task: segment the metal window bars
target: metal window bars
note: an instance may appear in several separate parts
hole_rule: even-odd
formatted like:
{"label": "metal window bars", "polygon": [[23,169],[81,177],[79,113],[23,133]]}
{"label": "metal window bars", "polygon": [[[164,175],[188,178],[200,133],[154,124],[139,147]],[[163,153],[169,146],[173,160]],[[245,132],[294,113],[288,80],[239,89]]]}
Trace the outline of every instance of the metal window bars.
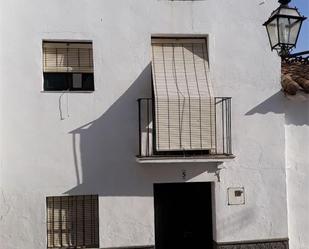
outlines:
{"label": "metal window bars", "polygon": [[46,198],[47,210],[47,248],[99,248],[98,219],[98,195],[83,195],[81,196],[68,196],[48,197]]}
{"label": "metal window bars", "polygon": [[[231,111],[231,97],[214,97],[214,119],[215,123],[212,127],[212,137],[215,138],[211,140],[212,148],[208,150],[185,150],[157,151],[156,148],[156,138],[158,134],[156,129],[154,99],[152,98],[141,98],[136,101],[138,101],[139,135],[139,151],[137,157],[141,158],[146,157],[156,157],[169,156],[167,157],[178,156],[188,157],[197,156],[228,156],[232,155],[232,139],[231,132],[232,128]],[[206,115],[212,115],[211,113]]]}

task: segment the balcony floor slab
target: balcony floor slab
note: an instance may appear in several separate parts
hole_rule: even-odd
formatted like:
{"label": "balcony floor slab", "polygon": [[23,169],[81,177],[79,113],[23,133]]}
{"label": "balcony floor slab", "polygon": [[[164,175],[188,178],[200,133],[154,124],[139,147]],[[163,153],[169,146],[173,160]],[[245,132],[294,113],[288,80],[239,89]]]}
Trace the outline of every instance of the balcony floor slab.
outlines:
{"label": "balcony floor slab", "polygon": [[233,155],[214,155],[212,156],[208,156],[188,157],[164,157],[160,156],[142,157],[136,157],[136,161],[143,164],[150,163],[150,164],[163,163],[208,163],[206,162],[213,163],[223,163],[235,158],[235,156]]}

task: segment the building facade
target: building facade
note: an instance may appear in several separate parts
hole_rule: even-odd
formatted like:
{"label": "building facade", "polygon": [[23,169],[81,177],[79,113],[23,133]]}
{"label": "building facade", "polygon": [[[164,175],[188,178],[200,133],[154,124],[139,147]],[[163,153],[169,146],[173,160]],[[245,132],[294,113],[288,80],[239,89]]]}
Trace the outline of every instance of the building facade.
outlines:
{"label": "building facade", "polygon": [[[309,109],[306,101],[290,101],[280,90],[280,59],[276,54],[269,52],[268,39],[262,23],[277,5],[276,1],[230,1],[106,0],[28,1],[13,0],[0,2],[0,85],[1,89],[0,156],[0,244],[2,249],[64,248],[75,247],[124,248],[154,247],[193,248],[203,245],[230,248],[239,244],[243,248],[289,248],[305,249],[308,244],[306,213],[309,203],[306,191],[308,136]],[[185,113],[180,117],[200,123],[200,129],[189,124],[190,136],[179,132],[181,124],[171,128],[167,125],[179,122],[181,109]],[[185,86],[197,91],[207,84],[208,93],[183,94]],[[165,99],[163,86],[172,87],[180,87]],[[199,103],[194,110],[185,102],[179,102],[181,91],[183,100]],[[183,85],[175,81],[175,72],[182,76]],[[154,67],[154,57],[162,67],[159,73]],[[190,68],[185,56],[194,58]],[[154,87],[161,87],[162,93],[155,93]],[[166,114],[178,113],[174,119]],[[212,99],[205,104],[199,99]],[[206,117],[200,113],[204,105]],[[187,66],[180,70],[176,65]],[[189,82],[188,76],[196,79]],[[200,143],[193,148],[194,141]],[[137,99],[151,99],[145,102]],[[159,126],[163,127],[159,135]]]}

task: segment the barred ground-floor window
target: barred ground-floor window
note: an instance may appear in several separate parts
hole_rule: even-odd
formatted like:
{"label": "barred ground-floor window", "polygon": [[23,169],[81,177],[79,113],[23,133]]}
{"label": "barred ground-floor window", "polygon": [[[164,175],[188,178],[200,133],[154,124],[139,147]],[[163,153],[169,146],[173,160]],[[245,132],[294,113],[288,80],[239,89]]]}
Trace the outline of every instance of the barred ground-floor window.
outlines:
{"label": "barred ground-floor window", "polygon": [[99,248],[99,234],[98,201],[98,195],[81,195],[79,196],[67,196],[47,197],[46,201],[47,207],[47,248]]}

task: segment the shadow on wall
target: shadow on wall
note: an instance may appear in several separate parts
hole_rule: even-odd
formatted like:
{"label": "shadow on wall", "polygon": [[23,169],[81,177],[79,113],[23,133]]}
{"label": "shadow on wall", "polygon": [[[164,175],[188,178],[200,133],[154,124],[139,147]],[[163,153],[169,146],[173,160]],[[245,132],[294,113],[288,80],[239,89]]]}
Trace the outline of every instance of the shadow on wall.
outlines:
{"label": "shadow on wall", "polygon": [[[72,135],[73,151],[75,160],[76,174],[78,185],[72,189],[66,192],[66,194],[74,195],[81,194],[97,194],[101,196],[153,196],[153,183],[183,181],[182,170],[187,170],[186,181],[205,172],[215,173],[217,169],[216,164],[196,164],[193,166],[188,164],[166,165],[162,164],[150,165],[145,166],[137,163],[135,157],[138,151],[138,114],[137,99],[143,97],[151,97],[151,65],[149,64],[121,97],[99,118],[89,123],[70,132]],[[80,166],[77,159],[78,154],[76,140],[76,136],[80,136]]]}
{"label": "shadow on wall", "polygon": [[307,98],[302,98],[302,96],[297,96],[289,98],[285,96],[285,94],[281,91],[279,91],[246,113],[245,115],[264,114],[270,113],[283,114],[285,115],[285,121],[286,125],[293,125],[298,126],[309,125],[309,93]]}

